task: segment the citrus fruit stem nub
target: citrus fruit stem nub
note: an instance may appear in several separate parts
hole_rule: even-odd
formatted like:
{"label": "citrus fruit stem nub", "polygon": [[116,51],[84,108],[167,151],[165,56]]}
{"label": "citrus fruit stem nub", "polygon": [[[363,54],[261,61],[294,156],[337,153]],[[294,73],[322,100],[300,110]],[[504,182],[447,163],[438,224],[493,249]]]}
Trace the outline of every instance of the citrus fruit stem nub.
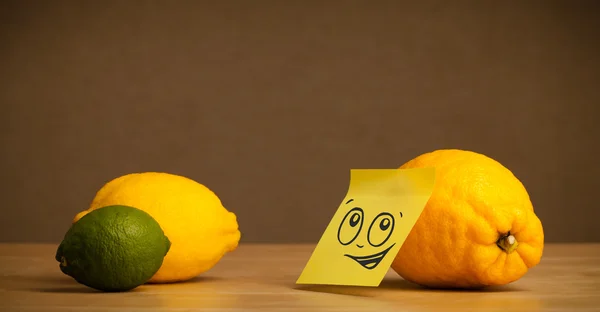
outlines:
{"label": "citrus fruit stem nub", "polygon": [[509,254],[516,250],[518,246],[518,244],[515,237],[509,232],[509,233],[500,237],[497,242],[498,247],[502,249],[504,251]]}
{"label": "citrus fruit stem nub", "polygon": [[60,265],[64,267],[68,266],[67,265],[67,262],[65,257],[63,257],[65,256],[61,257],[61,261]]}

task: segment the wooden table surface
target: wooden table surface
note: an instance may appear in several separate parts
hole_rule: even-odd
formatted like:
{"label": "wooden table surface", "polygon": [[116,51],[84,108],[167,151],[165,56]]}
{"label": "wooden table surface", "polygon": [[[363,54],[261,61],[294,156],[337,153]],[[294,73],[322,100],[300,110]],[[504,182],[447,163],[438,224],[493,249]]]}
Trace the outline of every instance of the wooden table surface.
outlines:
{"label": "wooden table surface", "polygon": [[236,311],[454,311],[500,311],[504,312],[521,311],[600,311],[600,244],[547,245],[541,264],[533,269],[522,279],[506,286],[491,288],[484,291],[446,291],[422,289],[401,279],[391,269],[379,288],[364,287],[304,286],[294,284],[312,251],[313,245],[242,245],[234,252],[226,255],[218,265],[203,275],[188,282],[176,284],[144,285],[132,291],[123,293],[102,293],[81,285],[61,273],[54,259],[56,245],[10,244],[0,244],[0,311]]}

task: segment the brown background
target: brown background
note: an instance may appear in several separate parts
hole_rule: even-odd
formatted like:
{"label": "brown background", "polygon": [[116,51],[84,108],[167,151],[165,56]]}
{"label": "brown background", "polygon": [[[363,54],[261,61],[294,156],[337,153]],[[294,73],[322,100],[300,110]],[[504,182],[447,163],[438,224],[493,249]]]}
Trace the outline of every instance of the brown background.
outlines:
{"label": "brown background", "polygon": [[186,175],[212,188],[238,217],[245,242],[316,242],[346,191],[350,168],[394,168],[416,155],[439,148],[463,148],[485,153],[509,167],[527,186],[549,241],[600,241],[598,196],[599,188],[598,139],[600,64],[600,13],[593,1],[457,2],[422,2],[418,5],[391,1],[340,1],[323,3],[312,1],[140,1],[1,1],[0,13],[1,193],[0,241],[59,242],[76,212],[86,208],[98,188],[105,182],[121,174],[144,171],[164,171]]}

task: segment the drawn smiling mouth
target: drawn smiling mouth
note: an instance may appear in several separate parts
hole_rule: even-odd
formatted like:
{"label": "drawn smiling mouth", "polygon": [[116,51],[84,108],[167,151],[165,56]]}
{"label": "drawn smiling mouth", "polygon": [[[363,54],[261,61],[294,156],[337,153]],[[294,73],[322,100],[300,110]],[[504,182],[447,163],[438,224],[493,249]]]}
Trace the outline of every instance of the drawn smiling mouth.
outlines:
{"label": "drawn smiling mouth", "polygon": [[354,256],[347,254],[343,255],[350,258],[354,260],[360,264],[360,265],[369,270],[371,270],[377,267],[377,266],[389,251],[395,244],[395,243],[391,245],[391,246],[384,250],[378,253],[366,256],[358,257],[360,256]]}

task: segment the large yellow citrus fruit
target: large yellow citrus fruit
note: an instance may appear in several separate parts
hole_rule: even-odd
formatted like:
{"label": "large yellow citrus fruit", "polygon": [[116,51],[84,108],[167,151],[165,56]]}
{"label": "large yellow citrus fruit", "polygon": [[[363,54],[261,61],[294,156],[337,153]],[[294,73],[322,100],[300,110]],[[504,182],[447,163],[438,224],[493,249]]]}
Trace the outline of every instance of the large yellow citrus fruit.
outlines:
{"label": "large yellow citrus fruit", "polygon": [[183,176],[158,172],[145,172],[128,174],[109,181],[98,191],[89,208],[76,215],[73,222],[77,221],[90,211],[110,205],[123,205],[138,208],[150,214],[159,224],[170,241],[171,246],[160,268],[148,282],[153,283],[160,283],[184,281],[192,278],[212,268],[227,253],[236,249],[241,236],[235,214],[226,210],[217,196],[209,189],[203,185]]}
{"label": "large yellow citrus fruit", "polygon": [[494,159],[471,151],[450,149],[435,151],[418,156],[404,164],[400,168],[415,168],[432,167],[436,168],[436,179],[434,189],[422,214],[408,236],[392,264],[392,268],[406,280],[428,287],[443,288],[478,288],[486,286],[507,284],[521,278],[529,269],[541,261],[544,243],[544,233],[540,220],[536,215],[525,187],[513,173]]}

